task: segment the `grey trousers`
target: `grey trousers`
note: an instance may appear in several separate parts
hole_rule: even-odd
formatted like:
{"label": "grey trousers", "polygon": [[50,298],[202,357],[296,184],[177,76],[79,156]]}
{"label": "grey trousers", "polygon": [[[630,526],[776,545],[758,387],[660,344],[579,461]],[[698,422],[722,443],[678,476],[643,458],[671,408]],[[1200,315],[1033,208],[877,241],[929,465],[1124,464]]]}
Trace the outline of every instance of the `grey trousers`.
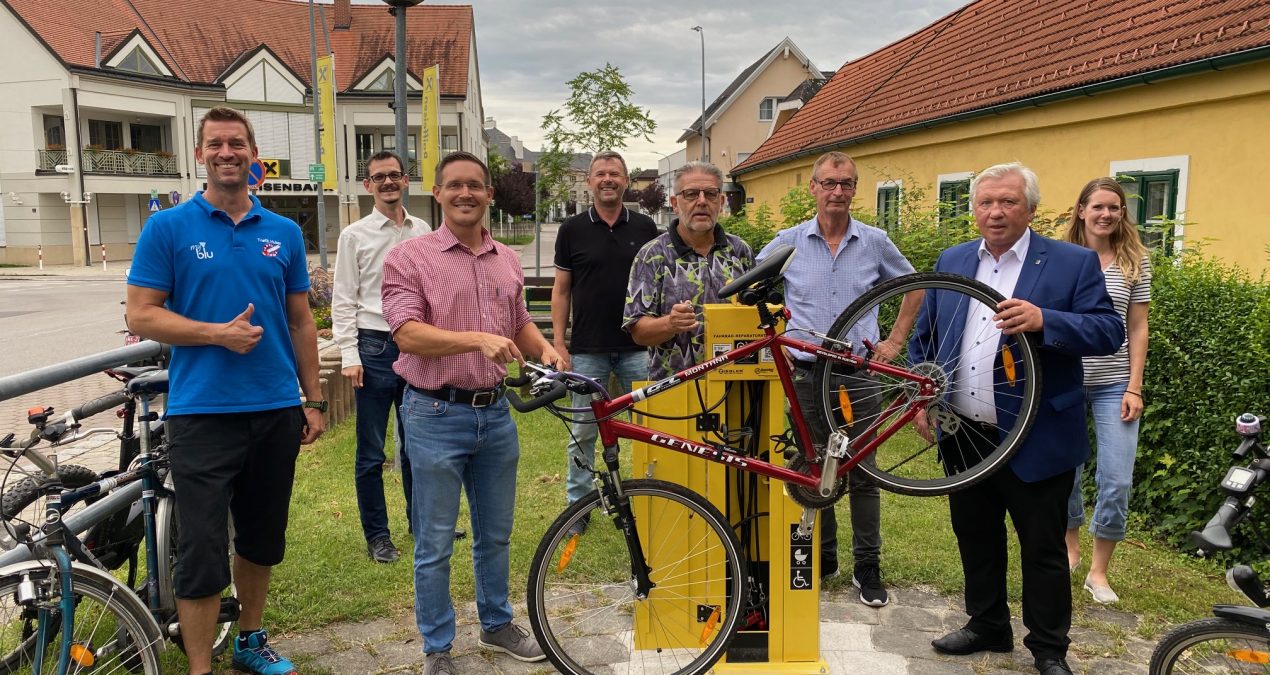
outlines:
{"label": "grey trousers", "polygon": [[[859,470],[848,473],[850,515],[854,563],[858,565],[879,565],[882,542],[880,531],[880,497],[878,487]],[[794,384],[799,404],[806,418],[815,443],[821,445],[827,442],[829,426],[817,404],[814,389],[814,376],[811,370],[799,367],[794,370]],[[844,377],[843,381],[851,398],[856,422],[848,428],[849,435],[854,439],[857,433],[863,433],[873,419],[880,414],[880,399],[876,386],[859,378]],[[838,540],[836,511],[832,508],[821,511],[821,569],[831,572],[838,567]],[[876,461],[871,454],[864,462],[872,464]]]}

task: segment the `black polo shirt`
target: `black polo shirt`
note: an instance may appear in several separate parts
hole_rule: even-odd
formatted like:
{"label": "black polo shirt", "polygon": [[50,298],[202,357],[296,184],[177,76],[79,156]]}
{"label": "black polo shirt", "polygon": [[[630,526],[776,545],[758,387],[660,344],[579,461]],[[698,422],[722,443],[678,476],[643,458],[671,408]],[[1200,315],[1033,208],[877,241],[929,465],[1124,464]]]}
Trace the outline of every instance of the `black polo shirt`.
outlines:
{"label": "black polo shirt", "polygon": [[617,220],[611,228],[591,207],[587,212],[571,217],[562,224],[557,234],[554,266],[571,274],[572,333],[569,348],[572,353],[596,353],[638,351],[642,350],[621,327],[630,270],[634,257],[643,245],[658,235],[654,221],[646,215],[631,212],[624,206]]}

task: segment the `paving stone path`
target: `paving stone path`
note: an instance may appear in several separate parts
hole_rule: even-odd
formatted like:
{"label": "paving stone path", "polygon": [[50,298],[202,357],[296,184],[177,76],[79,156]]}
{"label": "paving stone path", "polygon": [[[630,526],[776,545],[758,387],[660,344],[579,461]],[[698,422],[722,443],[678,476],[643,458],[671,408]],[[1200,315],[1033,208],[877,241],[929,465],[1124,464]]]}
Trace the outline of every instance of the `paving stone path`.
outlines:
{"label": "paving stone path", "polygon": [[[860,605],[851,589],[826,591],[821,606],[820,646],[830,675],[882,674],[955,675],[1035,673],[1030,655],[1019,640],[1026,630],[1015,620],[1016,650],[1012,653],[955,657],[938,655],[930,646],[930,640],[965,624],[960,600],[920,588],[894,589],[890,605],[877,609]],[[274,636],[271,641],[280,651],[296,661],[303,673],[372,674],[423,673],[424,658],[412,613],[365,622],[336,624],[303,634]],[[1144,674],[1154,644],[1135,635],[1139,617],[1109,609],[1095,608],[1078,615],[1071,635],[1073,642],[1068,660],[1076,673],[1119,675]],[[473,602],[458,608],[457,633],[452,654],[461,674],[522,675],[555,673],[549,663],[527,664],[477,648],[479,627]],[[523,606],[516,609],[517,622],[525,622]]]}

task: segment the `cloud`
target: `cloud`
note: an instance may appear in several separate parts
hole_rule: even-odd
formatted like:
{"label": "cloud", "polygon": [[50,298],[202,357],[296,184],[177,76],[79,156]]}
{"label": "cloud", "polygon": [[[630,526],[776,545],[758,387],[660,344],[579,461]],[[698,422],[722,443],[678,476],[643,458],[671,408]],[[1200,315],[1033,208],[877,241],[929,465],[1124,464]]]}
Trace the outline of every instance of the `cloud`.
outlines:
{"label": "cloud", "polygon": [[634,103],[648,109],[658,125],[652,145],[638,139],[626,151],[631,167],[653,167],[661,155],[677,151],[676,139],[701,113],[701,42],[692,25],[704,26],[707,104],[711,101],[746,67],[788,36],[820,70],[835,71],[848,59],[856,59],[924,27],[959,8],[965,0],[892,0],[883,3],[858,0],[791,1],[780,3],[739,0],[705,9],[695,2],[653,0],[614,6],[563,0],[484,0],[464,2],[428,0],[429,4],[470,4],[474,7],[482,92],[486,115],[494,117],[500,130],[520,138],[531,148],[541,147],[541,116],[563,104],[569,92],[566,82],[581,72],[611,63],[618,67],[635,92]]}

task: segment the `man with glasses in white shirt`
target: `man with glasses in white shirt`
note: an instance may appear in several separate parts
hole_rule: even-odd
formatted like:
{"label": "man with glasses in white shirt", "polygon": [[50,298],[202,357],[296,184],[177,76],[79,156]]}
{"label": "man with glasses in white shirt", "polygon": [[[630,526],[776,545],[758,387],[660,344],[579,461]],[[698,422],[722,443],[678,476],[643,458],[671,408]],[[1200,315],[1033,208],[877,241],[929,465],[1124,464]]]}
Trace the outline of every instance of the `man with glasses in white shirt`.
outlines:
{"label": "man with glasses in white shirt", "polygon": [[[357,445],[355,463],[355,485],[362,528],[370,558],[383,564],[398,560],[400,553],[391,540],[383,481],[384,451],[389,410],[398,412],[398,438],[400,438],[400,409],[405,382],[392,368],[399,353],[382,313],[381,292],[383,260],[390,249],[400,242],[430,231],[428,223],[407,213],[402,199],[410,179],[399,156],[387,149],[368,158],[363,186],[376,203],[371,213],[340,232],[333,287],[331,311],[333,337],[341,352],[342,374],[350,380],[355,392]],[[403,453],[400,462],[408,523],[411,498],[411,477],[409,464]]]}

